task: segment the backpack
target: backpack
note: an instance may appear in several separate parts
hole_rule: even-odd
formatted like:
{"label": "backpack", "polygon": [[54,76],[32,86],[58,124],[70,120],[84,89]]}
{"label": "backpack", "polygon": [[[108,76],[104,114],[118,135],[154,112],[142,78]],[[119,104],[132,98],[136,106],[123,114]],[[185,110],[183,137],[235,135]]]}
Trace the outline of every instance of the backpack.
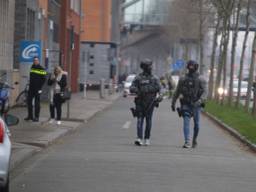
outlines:
{"label": "backpack", "polygon": [[181,93],[183,96],[181,102],[185,104],[192,104],[197,101],[200,97],[202,93],[201,92],[200,84],[200,80],[198,76],[196,76],[192,77],[187,75],[184,80],[181,87]]}

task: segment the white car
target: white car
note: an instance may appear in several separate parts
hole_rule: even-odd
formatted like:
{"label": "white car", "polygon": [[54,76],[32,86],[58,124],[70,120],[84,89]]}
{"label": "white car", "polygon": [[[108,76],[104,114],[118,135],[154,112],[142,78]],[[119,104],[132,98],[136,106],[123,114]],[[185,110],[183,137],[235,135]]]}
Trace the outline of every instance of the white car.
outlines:
{"label": "white car", "polygon": [[10,115],[7,115],[5,119],[6,120],[6,124],[0,116],[0,192],[9,192],[9,169],[10,165],[11,149],[11,144],[9,136],[10,136],[10,133],[8,128],[7,125],[12,126],[10,125],[14,125],[18,123],[18,118],[15,117]]}
{"label": "white car", "polygon": [[[241,81],[241,87],[240,94],[241,98],[245,99],[247,95],[248,86],[248,82],[246,81]],[[237,97],[238,93],[238,80],[234,80],[233,83],[233,97]],[[223,88],[221,87],[218,89],[218,93],[221,97],[224,93],[225,96],[228,96],[228,88]],[[253,99],[253,89],[251,92],[251,99]]]}
{"label": "white car", "polygon": [[124,85],[123,96],[126,97],[129,95],[130,95],[130,88],[134,79],[135,79],[136,75],[135,74],[131,74],[130,76],[129,74],[124,82]]}
{"label": "white car", "polygon": [[[242,98],[246,98],[247,94],[248,86],[248,82],[246,81],[241,81],[241,92],[240,94]],[[233,83],[233,95],[235,98],[238,94],[238,82],[236,79]],[[251,93],[251,100],[253,97],[253,90]]]}

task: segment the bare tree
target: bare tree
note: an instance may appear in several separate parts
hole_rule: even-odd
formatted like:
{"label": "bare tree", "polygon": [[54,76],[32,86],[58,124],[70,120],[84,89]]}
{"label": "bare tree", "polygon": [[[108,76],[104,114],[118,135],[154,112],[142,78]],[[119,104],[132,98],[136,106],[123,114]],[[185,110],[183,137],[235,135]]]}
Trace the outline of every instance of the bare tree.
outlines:
{"label": "bare tree", "polygon": [[232,14],[234,6],[234,1],[232,0],[216,0],[214,4],[215,4],[216,8],[222,17],[223,18],[222,27],[222,44],[220,45],[222,52],[219,56],[220,57],[220,61],[218,67],[216,79],[216,87],[215,91],[216,97],[214,98],[218,99],[218,87],[220,86],[221,80],[221,74],[223,74],[223,88],[225,88],[226,80],[226,71],[227,53],[229,41],[230,27],[230,18]]}
{"label": "bare tree", "polygon": [[[209,28],[208,25],[208,18],[210,14],[210,11],[212,7],[210,3],[209,5],[210,0],[175,0],[171,2],[170,11],[170,27],[172,28],[172,32],[171,36],[175,36],[178,43],[180,43],[183,48],[183,57],[185,60],[190,59],[189,53],[191,50],[191,48],[195,49],[201,59],[199,59],[201,74],[203,70],[204,47],[203,45],[205,37]],[[179,34],[173,34],[173,28],[177,28],[176,32]]]}
{"label": "bare tree", "polygon": [[247,4],[246,23],[246,30],[243,43],[242,51],[240,59],[239,77],[238,80],[238,92],[236,100],[236,107],[238,107],[240,103],[241,91],[241,82],[243,78],[244,59],[245,56],[246,46],[249,34],[250,26],[250,8],[252,0],[248,0]]}
{"label": "bare tree", "polygon": [[254,32],[253,49],[252,48],[251,62],[249,72],[249,78],[247,90],[247,94],[246,98],[245,109],[247,111],[249,111],[251,95],[252,88],[254,77],[254,73],[256,52],[256,32]]}
{"label": "bare tree", "polygon": [[236,12],[234,13],[235,21],[235,27],[233,33],[232,45],[231,56],[231,62],[230,75],[229,88],[229,92],[228,103],[230,106],[233,100],[233,84],[234,74],[235,60],[236,52],[237,40],[239,28],[239,23],[241,7],[241,0],[238,0],[236,7]]}
{"label": "bare tree", "polygon": [[[181,43],[183,45],[184,51],[184,59],[188,59],[189,46],[190,40],[193,40],[198,39],[198,19],[196,14],[195,13],[195,8],[193,3],[190,3],[194,0],[174,0],[170,5],[170,21],[169,26],[170,36],[175,37],[177,42]],[[189,3],[187,2],[190,1]]]}
{"label": "bare tree", "polygon": [[[222,57],[223,56],[222,60],[223,64],[223,82],[222,87],[224,88],[226,87],[227,73],[227,61],[228,51],[228,47],[230,39],[230,33],[231,19],[228,19],[228,22],[227,27],[225,31],[225,37],[224,37],[225,39],[224,44],[223,53]],[[223,105],[224,100],[223,98],[221,102]],[[225,94],[222,96],[225,97]]]}
{"label": "bare tree", "polygon": [[208,91],[208,99],[212,99],[213,95],[214,85],[214,79],[215,65],[216,51],[218,43],[217,44],[219,30],[221,21],[221,18],[219,14],[217,12],[217,19],[216,23],[214,36],[213,41],[212,51],[211,60],[210,71]]}
{"label": "bare tree", "polygon": [[204,55],[205,49],[204,42],[205,44],[205,36],[209,30],[209,25],[211,25],[210,20],[210,18],[214,17],[214,10],[213,12],[214,7],[211,1],[212,0],[193,0],[195,3],[196,8],[198,16],[199,24],[199,38],[198,36],[199,42],[199,55],[200,59],[199,60],[200,66],[199,70],[200,74],[204,74],[206,66],[204,62],[204,61],[205,53]]}
{"label": "bare tree", "polygon": [[220,87],[221,79],[221,74],[223,66],[222,61],[222,57],[224,46],[224,35],[223,30],[222,32],[219,48],[219,55],[217,69],[216,79],[215,86],[215,100],[219,100],[219,96],[220,96],[218,93],[218,88]]}
{"label": "bare tree", "polygon": [[199,0],[199,38],[200,54],[200,69],[199,67],[200,74],[203,74],[205,66],[204,61],[204,28],[203,30],[204,22],[203,5],[203,0]]}

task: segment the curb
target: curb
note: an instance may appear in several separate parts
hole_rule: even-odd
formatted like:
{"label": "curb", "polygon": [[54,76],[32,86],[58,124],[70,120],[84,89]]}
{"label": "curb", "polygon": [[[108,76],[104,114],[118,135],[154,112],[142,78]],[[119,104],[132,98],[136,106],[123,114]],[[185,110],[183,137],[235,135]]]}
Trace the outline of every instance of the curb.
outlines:
{"label": "curb", "polygon": [[254,144],[247,139],[246,138],[246,137],[242,135],[237,131],[233,128],[229,126],[214,116],[207,112],[203,111],[202,114],[210,120],[216,124],[221,128],[226,131],[235,138],[248,147],[249,147],[249,148],[252,152],[256,153],[256,144]]}
{"label": "curb", "polygon": [[[27,146],[22,148],[22,149],[15,153],[15,156],[13,153],[11,156],[10,170],[11,172],[21,164],[31,157],[33,156],[42,150],[42,148],[28,145],[16,143],[16,145],[18,145]],[[18,146],[17,148],[19,148]]]}
{"label": "curb", "polygon": [[[30,158],[37,154],[41,151],[52,145],[57,142],[62,138],[75,131],[80,125],[79,123],[79,125],[73,128],[65,129],[65,132],[64,130],[54,134],[53,136],[48,136],[40,138],[40,141],[30,142],[20,142],[15,144],[22,145],[27,146],[27,147],[22,149],[19,151],[15,153],[15,155],[12,154],[12,158],[10,166],[10,170],[11,172],[17,168],[24,162]],[[13,157],[16,156],[16,158]]]}
{"label": "curb", "polygon": [[[99,110],[86,119],[82,120],[83,119],[68,119],[68,121],[70,121],[78,123],[79,124],[74,127],[70,127],[61,129],[52,135],[47,135],[34,142],[20,142],[15,144],[20,145],[27,145],[28,147],[23,149],[19,151],[14,155],[12,155],[13,158],[11,162],[11,166],[10,170],[12,171],[16,169],[20,165],[27,160],[37,154],[42,150],[43,150],[57,142],[62,138],[74,132],[80,127],[82,123],[86,123],[93,118],[103,111],[104,111],[110,108],[114,102],[120,98],[118,95],[118,97],[109,102],[106,106],[103,107]],[[64,121],[66,120],[67,122],[66,118]],[[13,157],[16,156],[16,158]]]}
{"label": "curb", "polygon": [[55,132],[44,136],[40,138],[37,140],[30,142],[19,142],[26,145],[28,145],[38,147],[42,148],[42,149],[46,148],[50,146],[63,137],[71,133],[75,130],[81,125],[79,124],[78,126],[71,128],[62,128]]}

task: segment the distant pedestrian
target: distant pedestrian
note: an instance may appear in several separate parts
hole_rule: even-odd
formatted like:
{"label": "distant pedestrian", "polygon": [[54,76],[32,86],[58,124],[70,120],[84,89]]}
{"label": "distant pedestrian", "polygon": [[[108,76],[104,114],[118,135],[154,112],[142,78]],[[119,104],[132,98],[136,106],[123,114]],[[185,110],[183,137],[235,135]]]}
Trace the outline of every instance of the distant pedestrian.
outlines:
{"label": "distant pedestrian", "polygon": [[54,71],[50,76],[48,80],[48,84],[50,87],[50,119],[49,123],[53,123],[55,120],[55,109],[56,111],[56,116],[57,124],[60,125],[61,123],[62,108],[62,104],[64,101],[61,94],[63,94],[65,87],[66,89],[67,83],[67,73],[63,71],[61,67],[59,66],[58,66],[54,68]]}
{"label": "distant pedestrian", "polygon": [[198,145],[197,140],[200,124],[199,126],[201,107],[204,107],[204,102],[206,101],[207,95],[206,81],[201,77],[197,71],[199,64],[195,61],[191,60],[187,62],[187,68],[188,72],[185,76],[180,78],[175,92],[173,98],[171,107],[174,112],[175,110],[175,104],[177,99],[180,98],[180,104],[181,104],[180,108],[177,108],[179,115],[183,117],[183,129],[185,142],[182,148],[190,148],[190,118],[193,118],[194,122],[194,130],[192,142],[192,147],[194,148]]}
{"label": "distant pedestrian", "polygon": [[165,74],[165,78],[167,82],[168,88],[168,98],[170,99],[172,95],[172,92],[175,86],[174,83],[171,72],[170,71]]}
{"label": "distant pedestrian", "polygon": [[[135,109],[133,109],[133,113],[137,118],[137,138],[135,142],[135,145],[150,145],[150,136],[152,124],[152,119],[154,107],[155,107],[156,103],[155,103],[157,95],[160,91],[161,87],[159,78],[156,76],[152,74],[152,61],[148,59],[146,59],[141,62],[140,66],[143,71],[143,72],[136,76],[130,88],[130,92],[136,94],[135,101]],[[144,144],[143,141],[143,127],[144,119],[146,120],[146,124],[144,138]]]}
{"label": "distant pedestrian", "polygon": [[[37,122],[39,121],[40,109],[40,96],[42,92],[42,88],[45,82],[46,78],[46,74],[47,74],[45,70],[40,64],[39,59],[38,57],[34,57],[33,64],[31,67],[30,71],[29,84],[28,97],[27,101],[28,109],[28,115],[24,120],[28,121],[29,120],[34,120],[32,121]],[[33,104],[33,99],[34,101],[34,107]]]}

